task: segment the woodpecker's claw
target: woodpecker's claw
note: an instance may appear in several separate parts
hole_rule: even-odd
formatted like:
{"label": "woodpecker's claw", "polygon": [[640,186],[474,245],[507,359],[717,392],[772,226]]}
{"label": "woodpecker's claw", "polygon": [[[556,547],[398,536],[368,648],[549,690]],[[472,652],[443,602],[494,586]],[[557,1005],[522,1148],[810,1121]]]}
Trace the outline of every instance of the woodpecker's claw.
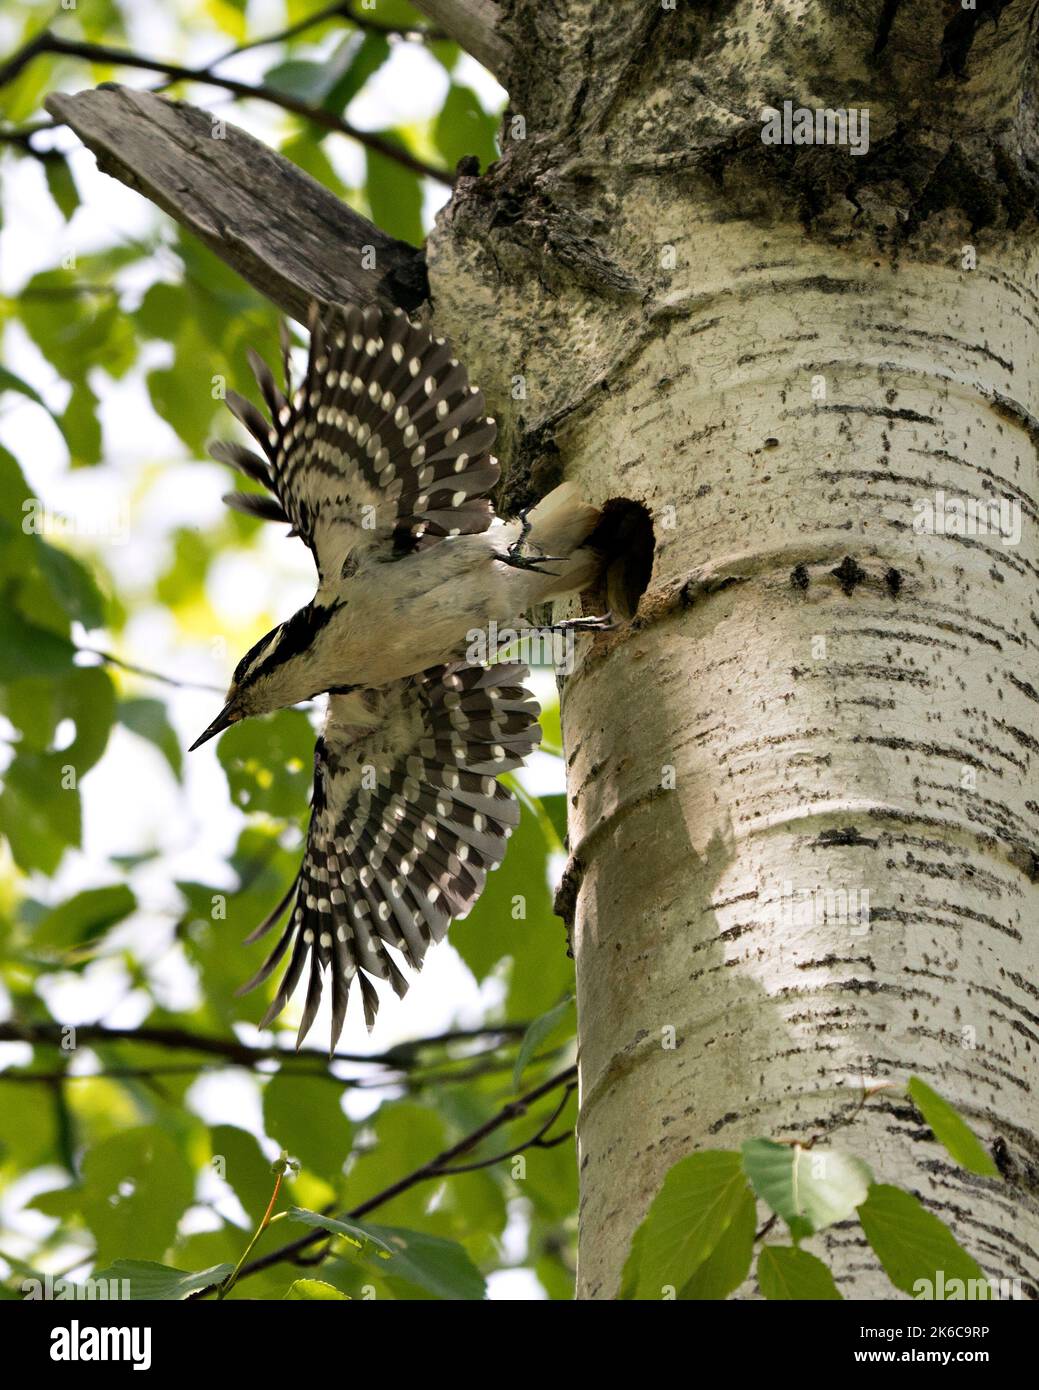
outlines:
{"label": "woodpecker's claw", "polygon": [[528,518],[529,508],[525,508],[517,515],[521,528],[519,535],[504,555],[498,557],[503,563],[515,568],[545,575],[549,577],[558,577],[551,571],[540,569],[541,564],[562,562],[568,557],[553,557],[540,555],[531,557],[523,556],[520,552],[524,542],[531,530],[531,524]]}
{"label": "woodpecker's claw", "polygon": [[559,577],[553,572],[539,567],[546,563],[560,563],[568,557],[537,556],[529,557],[516,554],[511,550],[497,556],[501,562],[511,567],[552,577]]}
{"label": "woodpecker's claw", "polygon": [[596,631],[600,632],[615,630],[619,625],[611,613],[598,616],[590,616],[561,621],[552,625],[552,631],[565,631],[569,630],[584,631]]}

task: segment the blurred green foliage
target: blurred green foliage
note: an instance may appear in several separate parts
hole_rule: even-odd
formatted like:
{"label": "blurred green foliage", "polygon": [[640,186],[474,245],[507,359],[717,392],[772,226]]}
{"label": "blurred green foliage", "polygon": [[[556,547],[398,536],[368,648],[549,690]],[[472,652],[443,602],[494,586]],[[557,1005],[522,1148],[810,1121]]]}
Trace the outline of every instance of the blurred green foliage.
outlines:
{"label": "blurred green foliage", "polygon": [[[146,234],[68,252],[86,210],[72,166],[37,135],[34,155],[19,141],[0,143],[4,172],[42,167],[37,198],[52,201],[68,238],[49,264],[0,298],[0,413],[33,412],[33,431],[63,442],[66,469],[39,481],[34,450],[0,450],[0,1185],[8,1225],[0,1225],[0,1292],[19,1298],[25,1276],[67,1273],[129,1278],[136,1298],[180,1298],[228,1276],[268,1207],[275,1183],[270,1159],[284,1148],[300,1163],[282,1182],[277,1209],[345,1211],[371,1199],[480,1126],[572,1060],[573,1009],[561,1010],[527,1036],[519,1078],[513,1075],[525,1027],[574,992],[563,926],[552,914],[547,860],[560,851],[566,816],[561,797],[524,797],[523,821],[482,902],[450,938],[484,991],[487,1034],[400,1048],[382,1064],[333,1073],[319,1050],[272,1060],[254,1031],[274,986],[237,999],[235,991],[263,959],[266,943],[240,943],[284,891],[298,864],[311,778],[313,731],[301,710],[233,728],[219,744],[233,844],[220,871],[188,876],[161,847],[101,856],[83,813],[83,781],[100,776],[115,732],[141,759],[116,802],[129,828],[153,800],[185,797],[185,764],[166,686],[96,653],[142,665],[133,637],[142,622],[173,624],[169,645],[185,650],[222,633],[229,653],[240,652],[283,612],[229,630],[212,605],[209,579],[224,560],[258,553],[260,522],[232,513],[204,527],[171,520],[149,564],[116,564],[137,545],[54,533],[69,470],[118,469],[135,506],[146,506],[165,469],[113,455],[105,407],[120,384],[135,385],[172,434],[169,467],[200,459],[223,410],[216,382],[248,389],[247,347],[277,357],[277,314],[213,255],[156,213]],[[231,1298],[482,1297],[488,1275],[515,1265],[533,1271],[550,1298],[571,1297],[577,1180],[570,1141],[485,1168],[407,1186],[352,1234],[337,1234],[311,1279],[286,1262],[236,1283]],[[341,14],[260,49],[265,84],[341,115],[405,40],[383,29],[420,30],[427,21],[402,0],[380,0],[354,24]],[[422,241],[426,191],[416,174],[380,154],[355,160],[357,187],[342,177],[344,139],[285,112],[273,140],[286,156],[396,236]],[[467,154],[494,161],[497,120],[459,73],[460,51],[449,41],[425,41],[447,93],[432,119],[382,132],[389,141],[446,170]],[[45,95],[109,79],[153,85],[153,75],[44,55],[0,90],[0,136],[46,121]],[[131,0],[97,0],[67,11],[26,5],[12,30],[15,48],[47,23],[70,38],[127,46]],[[203,35],[211,52],[258,39],[242,0],[177,0],[172,22],[184,39],[172,61]],[[214,1075],[253,1088],[256,1128],[205,1122],[198,1084]],[[565,1094],[555,1091],[497,1129],[467,1157],[481,1159],[523,1146]],[[107,995],[92,1003],[92,970],[118,965],[138,1021],[116,1028]],[[259,1255],[300,1236],[307,1217],[283,1218],[260,1238]],[[315,0],[286,0],[283,27],[323,8]],[[180,84],[170,93],[204,103],[214,91]],[[574,1122],[572,1098],[554,1125],[559,1134]],[[356,1092],[366,1100],[349,1119],[343,1102]],[[273,1038],[287,1045],[292,1022],[279,1023]],[[190,981],[171,988],[171,961]],[[67,990],[79,983],[71,1030]]]}

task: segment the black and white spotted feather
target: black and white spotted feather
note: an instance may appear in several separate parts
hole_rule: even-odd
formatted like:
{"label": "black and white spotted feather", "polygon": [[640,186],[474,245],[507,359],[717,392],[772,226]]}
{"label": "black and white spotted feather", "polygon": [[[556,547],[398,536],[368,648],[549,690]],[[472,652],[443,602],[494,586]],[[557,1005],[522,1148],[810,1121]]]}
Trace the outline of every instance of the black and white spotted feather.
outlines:
{"label": "black and white spotted feather", "polygon": [[240,445],[221,441],[210,452],[268,489],[270,494],[232,493],[226,499],[232,507],[290,525],[312,549],[322,583],[334,584],[367,547],[377,547],[389,557],[429,545],[444,536],[485,532],[495,515],[488,494],[499,479],[499,465],[489,452],[495,437],[496,423],[485,415],[484,399],[446,343],[410,321],[401,311],[336,305],[321,316],[311,309],[309,358],[303,381],[293,386],[287,339],[283,331],[284,392],[277,386],[267,365],[254,353],[249,357],[271,419],[237,393],[229,390],[226,403],[261,447],[262,456]]}
{"label": "black and white spotted feather", "polygon": [[284,899],[248,940],[255,941],[289,915],[276,946],[245,991],[265,981],[287,955],[288,961],[279,989],[263,1021],[263,1027],[284,1008],[305,971],[309,978],[297,1047],[313,1024],[327,974],[331,983],[333,1051],[343,1026],[351,985],[357,981],[369,1029],[374,1024],[378,998],[372,979],[386,979],[401,996],[408,984],[390,949],[417,970],[430,944],[443,938],[451,919],[465,915],[481,894],[486,876],[504,857],[506,840],[519,818],[518,803],[496,776],[519,765],[540,740],[539,706],[524,685],[527,669],[515,663],[484,666],[455,663],[381,689],[331,696],[324,731],[315,751],[315,785],[309,833],[301,871]]}

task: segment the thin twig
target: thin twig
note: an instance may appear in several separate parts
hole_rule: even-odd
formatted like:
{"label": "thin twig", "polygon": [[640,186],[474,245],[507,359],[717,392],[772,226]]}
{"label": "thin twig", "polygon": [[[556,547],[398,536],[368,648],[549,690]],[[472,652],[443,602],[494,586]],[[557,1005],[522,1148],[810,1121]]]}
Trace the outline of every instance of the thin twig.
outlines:
{"label": "thin twig", "polygon": [[175,81],[189,81],[220,88],[240,97],[262,101],[301,116],[321,128],[346,135],[366,147],[422,176],[437,180],[449,186],[453,185],[453,176],[447,171],[428,164],[383,136],[361,130],[335,114],[265,85],[254,85],[214,74],[208,68],[190,67],[151,58],[133,51],[112,46],[62,38],[45,30],[27,43],[0,68],[0,87],[11,81],[36,57],[46,53],[80,58],[92,62],[131,67],[159,73]]}
{"label": "thin twig", "polygon": [[348,0],[337,0],[337,2],[299,20],[278,32],[247,41],[239,45],[231,47],[207,64],[207,69],[211,69],[240,54],[256,48],[287,41],[324,21],[338,17],[346,19],[357,28],[378,35],[426,41],[439,40],[447,37],[443,31],[420,26],[405,27],[388,24],[355,13]]}
{"label": "thin twig", "polygon": [[0,130],[0,144],[6,144],[18,147],[44,165],[65,160],[66,154],[58,149],[38,150],[30,142],[39,129],[45,129],[50,127],[43,125],[31,128]]}
{"label": "thin twig", "polygon": [[[433,1086],[454,1086],[467,1081],[512,1071],[514,1064],[512,1057],[498,1055],[504,1044],[499,1041],[480,1052],[456,1059],[459,1068],[423,1071],[418,1068],[398,1071],[388,1068],[384,1074],[373,1077],[339,1077],[326,1066],[293,1066],[294,1057],[287,1054],[278,1071],[278,1075],[323,1080],[343,1090],[371,1091],[400,1088],[411,1095]],[[121,1066],[104,1067],[90,1072],[71,1073],[66,1070],[37,1071],[10,1068],[0,1071],[0,1083],[60,1085],[72,1082],[105,1079],[150,1081],[167,1076],[214,1074],[243,1064],[236,1062],[198,1062],[191,1063],[160,1063],[150,1066],[125,1067]],[[554,1060],[561,1048],[531,1057],[530,1066]],[[538,1144],[538,1147],[553,1147],[557,1140]],[[467,1066],[475,1058],[493,1059]]]}
{"label": "thin twig", "polygon": [[558,1105],[534,1136],[511,1149],[500,1153],[490,1158],[469,1163],[439,1168],[437,1176],[444,1176],[475,1171],[493,1166],[531,1148],[549,1149],[557,1146],[571,1137],[572,1131],[567,1131],[550,1140],[544,1137],[552,1127],[564,1110],[577,1084],[575,1080],[566,1086],[564,1093]]}
{"label": "thin twig", "polygon": [[126,661],[109,652],[99,649],[80,645],[77,650],[100,658],[105,664],[112,665],[131,673],[145,677],[170,686],[178,688],[203,690],[223,695],[224,689],[209,683],[190,681],[172,677]]}
{"label": "thin twig", "polygon": [[256,1230],[231,1273],[218,1288],[218,1299],[222,1300],[232,1289],[248,1256],[265,1230],[271,1222],[274,1209],[286,1171],[299,1166],[289,1162],[287,1153],[282,1151],[281,1157],[275,1169],[275,1182],[272,1194],[265,1212]]}
{"label": "thin twig", "polygon": [[[471,1132],[456,1144],[345,1213],[341,1219],[358,1219],[418,1184],[449,1174],[453,1160],[470,1151],[497,1129],[524,1115],[534,1103],[561,1087],[566,1087],[568,1097],[576,1082],[577,1070],[576,1065],[565,1069],[522,1096],[507,1104],[490,1119]],[[243,1267],[237,1278],[241,1279],[287,1260],[293,1261],[301,1252],[322,1241],[328,1240],[328,1232],[318,1229],[256,1259]],[[543,1125],[535,1138],[543,1136]],[[210,1291],[200,1291],[203,1297]],[[558,1118],[558,1108],[553,1118]]]}

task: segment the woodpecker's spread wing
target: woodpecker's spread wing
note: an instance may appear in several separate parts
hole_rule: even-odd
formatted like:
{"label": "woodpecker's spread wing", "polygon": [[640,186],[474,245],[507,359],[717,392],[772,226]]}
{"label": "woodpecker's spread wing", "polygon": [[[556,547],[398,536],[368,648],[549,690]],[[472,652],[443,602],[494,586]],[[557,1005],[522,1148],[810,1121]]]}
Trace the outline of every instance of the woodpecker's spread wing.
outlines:
{"label": "woodpecker's spread wing", "polygon": [[331,696],[324,730],[316,748],[314,796],[306,850],[299,875],[280,904],[248,939],[256,940],[290,912],[275,949],[243,992],[266,980],[289,951],[288,967],[262,1025],[282,1011],[309,961],[309,982],[297,1046],[310,1028],[319,1006],[326,969],[331,973],[333,1051],[343,1026],[350,986],[357,978],[369,1029],[373,1025],[379,998],[370,977],[386,979],[401,996],[408,983],[386,948],[394,947],[417,970],[430,943],[442,939],[451,920],[467,913],[481,894],[486,876],[504,857],[506,839],[519,819],[518,803],[495,776],[518,766],[540,740],[539,706],[523,684],[528,669],[512,662],[488,667],[455,663],[375,691]]}
{"label": "woodpecker's spread wing", "polygon": [[266,486],[272,495],[231,493],[228,504],[268,519],[287,521],[312,549],[322,581],[337,582],[345,564],[373,546],[390,558],[445,536],[486,531],[495,513],[487,494],[499,480],[499,464],[488,452],[495,438],[496,424],[484,414],[484,401],[443,339],[436,339],[399,311],[337,305],[321,318],[312,309],[309,357],[304,380],[293,389],[286,337],[282,338],[287,394],[278,389],[266,364],[255,353],[250,360],[271,414],[271,422],[239,394],[228,391],[227,404],[261,446],[264,458],[237,444],[217,443],[211,453]]}

